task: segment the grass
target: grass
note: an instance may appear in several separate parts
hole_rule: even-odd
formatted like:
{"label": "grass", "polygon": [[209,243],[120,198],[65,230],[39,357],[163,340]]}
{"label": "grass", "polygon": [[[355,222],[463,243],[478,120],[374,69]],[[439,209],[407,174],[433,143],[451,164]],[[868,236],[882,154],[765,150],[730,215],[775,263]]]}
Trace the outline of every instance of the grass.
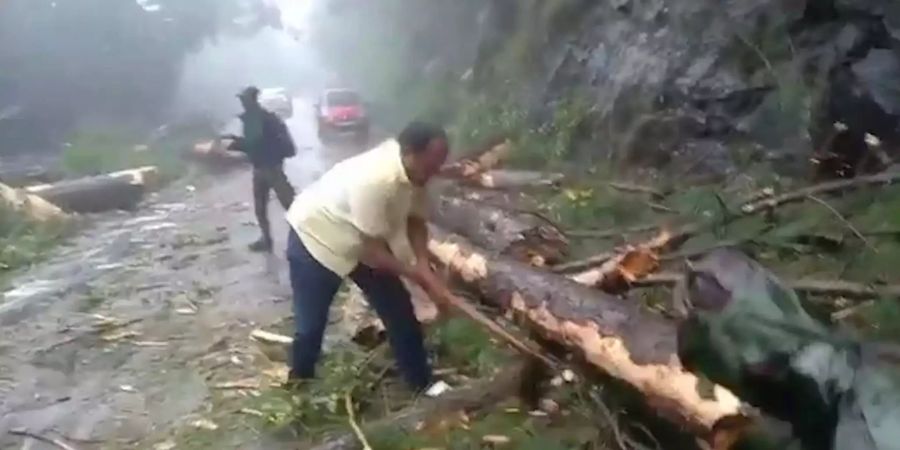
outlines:
{"label": "grass", "polygon": [[171,181],[183,175],[186,167],[182,155],[200,138],[212,135],[212,131],[206,124],[187,124],[169,131],[161,138],[142,139],[116,130],[80,130],[70,137],[62,156],[62,167],[72,176],[87,176],[150,165],[158,167],[162,181]]}

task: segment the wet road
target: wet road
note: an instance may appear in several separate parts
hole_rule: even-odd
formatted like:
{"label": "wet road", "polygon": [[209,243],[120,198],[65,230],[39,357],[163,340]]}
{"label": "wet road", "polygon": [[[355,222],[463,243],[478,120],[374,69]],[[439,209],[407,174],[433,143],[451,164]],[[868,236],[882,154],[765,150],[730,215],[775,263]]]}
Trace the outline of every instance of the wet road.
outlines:
{"label": "wet road", "polygon": [[[171,429],[202,417],[209,407],[214,383],[256,376],[267,361],[247,338],[253,329],[283,322],[291,312],[283,251],[287,228],[277,201],[269,203],[277,249],[274,255],[251,254],[245,247],[258,236],[251,208],[249,170],[243,169],[223,175],[195,175],[150,197],[135,213],[116,212],[90,218],[90,225],[48,261],[19,276],[0,300],[0,449],[50,449],[55,447],[8,433],[15,429],[63,439],[80,449],[131,448],[158,448]],[[290,126],[298,147],[298,155],[285,163],[290,182],[300,189],[335,162],[359,149],[325,149],[317,142],[310,104],[297,100]]]}

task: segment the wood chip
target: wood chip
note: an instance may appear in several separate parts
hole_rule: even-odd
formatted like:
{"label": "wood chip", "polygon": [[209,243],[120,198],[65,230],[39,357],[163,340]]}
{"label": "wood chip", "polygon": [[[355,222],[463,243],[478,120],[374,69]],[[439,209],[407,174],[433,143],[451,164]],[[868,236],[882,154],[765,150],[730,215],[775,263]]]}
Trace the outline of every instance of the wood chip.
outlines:
{"label": "wood chip", "polygon": [[136,341],[135,340],[134,345],[141,347],[164,347],[168,346],[168,342],[156,341]]}
{"label": "wood chip", "polygon": [[508,436],[502,435],[486,435],[482,437],[482,442],[494,445],[503,445],[508,444],[512,441]]}
{"label": "wood chip", "polygon": [[170,450],[175,449],[176,445],[173,441],[169,440],[167,440],[162,442],[158,443],[153,446],[153,450]]}
{"label": "wood chip", "polygon": [[106,342],[113,342],[121,340],[126,339],[137,337],[141,335],[141,333],[134,331],[124,331],[116,333],[101,335],[101,339]]}
{"label": "wood chip", "polygon": [[247,408],[243,408],[239,410],[240,413],[257,417],[264,417],[264,413],[255,409]]}
{"label": "wood chip", "polygon": [[192,422],[191,425],[196,428],[210,431],[214,431],[218,429],[218,425],[211,421],[207,419],[199,419]]}

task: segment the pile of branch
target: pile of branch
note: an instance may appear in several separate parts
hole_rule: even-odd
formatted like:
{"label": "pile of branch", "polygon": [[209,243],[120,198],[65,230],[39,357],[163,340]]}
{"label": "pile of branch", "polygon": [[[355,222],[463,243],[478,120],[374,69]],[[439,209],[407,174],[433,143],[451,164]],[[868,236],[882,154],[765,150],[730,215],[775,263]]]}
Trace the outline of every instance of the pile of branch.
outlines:
{"label": "pile of branch", "polygon": [[497,403],[515,394],[519,388],[524,365],[517,363],[498,373],[491,378],[462,389],[450,392],[437,399],[424,401],[389,417],[370,423],[361,425],[351,422],[352,431],[335,436],[312,448],[316,450],[355,450],[364,448],[362,442],[367,435],[374,434],[388,430],[395,430],[409,433],[418,432],[427,432],[431,429],[440,427],[440,423],[449,416],[463,412],[469,413]]}
{"label": "pile of branch", "polygon": [[[688,224],[676,230],[670,231],[662,228],[659,234],[648,242],[632,247],[670,251],[675,250],[694,236],[718,226],[724,225],[741,218],[773,210],[782,205],[809,200],[823,203],[843,221],[843,217],[817,196],[825,194],[833,194],[875,185],[888,185],[900,180],[900,171],[892,171],[872,175],[824,183],[777,195],[768,192],[761,198],[750,199],[722,219],[712,218],[705,221]],[[574,270],[582,270],[605,264],[616,253],[605,253],[583,260],[556,266],[554,270],[561,273],[568,273]],[[590,283],[597,275],[589,275],[590,269],[574,277]],[[634,229],[653,229],[652,224]],[[858,235],[863,234],[851,227],[851,231]],[[662,236],[666,237],[663,241]]]}

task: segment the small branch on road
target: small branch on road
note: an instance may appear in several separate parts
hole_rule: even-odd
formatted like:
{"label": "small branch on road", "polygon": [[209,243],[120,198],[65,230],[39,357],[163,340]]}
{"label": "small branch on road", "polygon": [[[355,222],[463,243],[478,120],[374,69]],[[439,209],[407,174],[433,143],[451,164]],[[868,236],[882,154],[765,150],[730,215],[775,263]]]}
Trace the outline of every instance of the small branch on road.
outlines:
{"label": "small branch on road", "polygon": [[44,436],[24,430],[10,430],[9,434],[39,441],[56,447],[63,450],[78,450],[59,439]]}

